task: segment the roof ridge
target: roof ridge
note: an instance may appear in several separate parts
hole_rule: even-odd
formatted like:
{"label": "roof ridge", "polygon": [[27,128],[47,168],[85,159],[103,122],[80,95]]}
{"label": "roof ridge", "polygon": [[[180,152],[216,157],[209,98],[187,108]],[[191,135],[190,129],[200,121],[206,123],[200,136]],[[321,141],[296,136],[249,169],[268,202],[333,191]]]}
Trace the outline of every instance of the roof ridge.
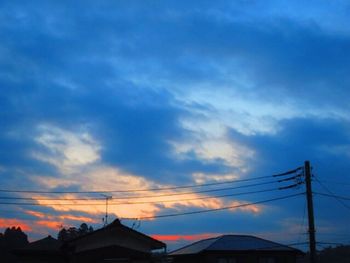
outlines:
{"label": "roof ridge", "polygon": [[208,246],[208,247],[204,249],[202,250],[210,249],[210,247],[211,247],[216,243],[218,242],[226,236],[229,236],[227,235],[220,235],[222,236],[218,236],[216,241],[215,241]]}
{"label": "roof ridge", "polygon": [[46,240],[50,240],[61,241],[55,238],[50,235],[49,235],[45,237],[34,241],[28,243],[28,244],[32,244],[45,241]]}

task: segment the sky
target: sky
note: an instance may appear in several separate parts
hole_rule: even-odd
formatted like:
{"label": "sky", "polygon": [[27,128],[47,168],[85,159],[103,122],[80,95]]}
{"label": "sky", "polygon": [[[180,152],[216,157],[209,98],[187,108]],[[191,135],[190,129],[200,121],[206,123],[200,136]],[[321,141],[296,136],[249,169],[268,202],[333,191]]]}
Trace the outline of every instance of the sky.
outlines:
{"label": "sky", "polygon": [[[172,248],[200,239],[225,234],[242,234],[255,235],[287,244],[307,242],[307,221],[305,194],[284,199],[234,208],[236,206],[304,193],[305,185],[283,190],[276,188],[296,183],[292,181],[278,183],[272,175],[300,167],[308,159],[312,166],[316,230],[318,242],[350,244],[350,232],[347,226],[350,216],[350,102],[350,29],[348,25],[350,6],[349,1],[204,1],[21,1],[0,1],[0,231],[10,226],[21,226],[32,241],[50,234],[55,236],[61,227],[77,226],[84,221],[99,229],[106,209],[104,195],[112,195],[108,208],[109,221],[119,217],[122,223],[164,241]],[[221,211],[161,218],[144,218],[163,215],[224,208],[232,207]],[[178,186],[189,186],[222,182],[218,185],[173,189]],[[338,199],[316,193],[341,196]],[[93,198],[101,200],[75,200]]]}

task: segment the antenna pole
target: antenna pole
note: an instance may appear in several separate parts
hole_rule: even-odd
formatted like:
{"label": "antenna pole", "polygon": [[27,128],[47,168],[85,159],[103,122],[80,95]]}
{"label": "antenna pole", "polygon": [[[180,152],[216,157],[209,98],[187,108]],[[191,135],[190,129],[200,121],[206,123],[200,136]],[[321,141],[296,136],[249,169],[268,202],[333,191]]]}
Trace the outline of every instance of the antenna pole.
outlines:
{"label": "antenna pole", "polygon": [[112,199],[112,196],[107,195],[103,194],[100,195],[104,196],[106,201],[105,206],[105,213],[104,222],[104,226],[108,225],[108,200]]}

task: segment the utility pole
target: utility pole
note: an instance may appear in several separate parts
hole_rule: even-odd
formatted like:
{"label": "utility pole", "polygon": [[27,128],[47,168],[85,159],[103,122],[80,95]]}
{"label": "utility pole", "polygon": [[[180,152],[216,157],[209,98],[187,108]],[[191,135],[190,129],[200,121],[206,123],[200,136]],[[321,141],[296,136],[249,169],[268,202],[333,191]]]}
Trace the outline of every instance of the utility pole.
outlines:
{"label": "utility pole", "polygon": [[310,263],[317,263],[316,250],[315,228],[314,219],[313,199],[312,194],[311,173],[310,161],[305,161],[304,168],[304,172],[306,187],[307,206],[308,210],[308,223],[309,243],[310,259]]}

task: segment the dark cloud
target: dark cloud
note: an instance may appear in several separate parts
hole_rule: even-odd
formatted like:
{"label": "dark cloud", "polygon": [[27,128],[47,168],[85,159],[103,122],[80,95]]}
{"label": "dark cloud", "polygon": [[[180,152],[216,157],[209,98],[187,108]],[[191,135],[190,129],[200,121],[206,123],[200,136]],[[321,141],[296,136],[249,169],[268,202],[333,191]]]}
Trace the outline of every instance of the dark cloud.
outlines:
{"label": "dark cloud", "polygon": [[269,173],[276,171],[286,169],[289,165],[290,167],[301,165],[305,160],[309,160],[325,174],[335,174],[330,172],[342,163],[343,168],[347,167],[347,161],[349,157],[346,151],[350,143],[350,135],[348,131],[350,123],[341,119],[324,119],[315,117],[313,118],[299,118],[284,120],[279,123],[279,128],[275,134],[263,135],[259,134],[250,136],[245,136],[233,130],[231,132],[231,138],[245,144],[256,151],[256,159],[260,162],[253,164],[256,171],[265,171]]}
{"label": "dark cloud", "polygon": [[[216,86],[232,84],[233,79],[248,78],[255,89],[242,91],[242,87],[236,87],[246,96],[258,96],[266,100],[278,97],[311,104],[330,104],[334,106],[348,106],[343,95],[347,93],[349,60],[349,37],[344,34],[336,34],[326,31],[315,23],[273,17],[264,20],[251,14],[246,14],[249,19],[243,20],[234,16],[243,8],[223,1],[214,6],[208,2],[200,7],[192,9],[187,4],[173,3],[163,4],[157,1],[153,5],[112,3],[97,5],[91,2],[78,3],[71,7],[57,4],[34,5],[21,8],[14,4],[9,4],[15,12],[11,13],[3,8],[3,15],[9,22],[2,26],[2,45],[7,52],[29,64],[29,69],[21,69],[49,78],[63,76],[85,87],[91,85],[100,86],[102,81],[110,79],[134,80],[140,77],[158,86],[164,83],[169,86],[175,82],[186,88],[195,83],[210,83]],[[23,68],[15,64],[16,70]],[[10,68],[7,64],[6,71]]]}

